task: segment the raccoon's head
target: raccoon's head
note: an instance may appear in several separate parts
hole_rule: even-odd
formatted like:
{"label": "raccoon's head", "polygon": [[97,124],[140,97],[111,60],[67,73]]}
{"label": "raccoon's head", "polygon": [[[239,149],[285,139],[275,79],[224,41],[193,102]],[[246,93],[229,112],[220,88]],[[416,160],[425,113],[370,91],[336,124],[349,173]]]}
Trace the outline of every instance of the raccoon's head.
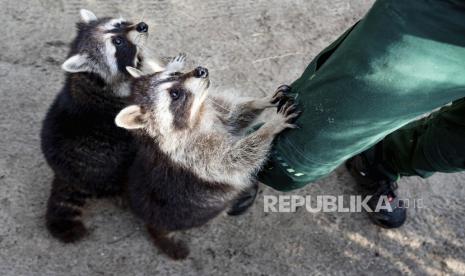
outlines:
{"label": "raccoon's head", "polygon": [[133,74],[136,78],[133,83],[132,89],[134,105],[129,106],[122,110],[117,116],[115,120],[117,126],[129,129],[144,129],[151,137],[162,137],[169,138],[175,132],[189,131],[196,126],[201,119],[205,100],[206,100],[210,83],[208,76],[208,70],[202,67],[199,67],[187,73],[173,72],[166,71],[146,76],[140,76]]}
{"label": "raccoon's head", "polygon": [[87,72],[97,74],[105,80],[110,83],[124,76],[129,76],[126,70],[126,66],[139,67],[142,60],[142,48],[148,36],[148,26],[145,22],[134,23],[127,21],[122,18],[103,18],[99,19],[90,11],[84,9],[80,11],[81,18],[81,22],[77,23],[77,29],[78,33],[72,44],[68,59],[63,63],[62,67],[65,71],[73,73],[80,72]]}

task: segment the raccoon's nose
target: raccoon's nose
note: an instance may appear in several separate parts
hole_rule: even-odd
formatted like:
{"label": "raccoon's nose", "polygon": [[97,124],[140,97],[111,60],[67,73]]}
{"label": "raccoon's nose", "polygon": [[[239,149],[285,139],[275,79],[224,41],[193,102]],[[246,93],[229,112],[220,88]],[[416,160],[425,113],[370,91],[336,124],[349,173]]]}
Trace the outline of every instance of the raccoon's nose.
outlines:
{"label": "raccoon's nose", "polygon": [[197,67],[194,71],[194,76],[198,78],[207,78],[208,76],[208,69],[207,69],[203,67]]}
{"label": "raccoon's nose", "polygon": [[141,22],[137,24],[136,29],[137,31],[141,33],[145,33],[148,32],[148,26],[145,22]]}

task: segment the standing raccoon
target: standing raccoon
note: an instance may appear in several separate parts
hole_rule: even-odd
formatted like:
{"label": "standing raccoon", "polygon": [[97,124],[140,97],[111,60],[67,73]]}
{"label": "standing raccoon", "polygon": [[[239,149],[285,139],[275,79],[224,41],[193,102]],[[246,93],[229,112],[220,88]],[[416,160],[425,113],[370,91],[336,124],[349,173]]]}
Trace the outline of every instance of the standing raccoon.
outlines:
{"label": "standing raccoon", "polygon": [[67,72],[65,84],[51,106],[44,121],[41,136],[41,147],[46,160],[54,172],[51,193],[48,202],[46,216],[46,226],[53,236],[64,242],[74,242],[83,237],[87,231],[80,217],[87,198],[119,195],[122,191],[128,168],[133,159],[135,152],[131,135],[126,131],[115,126],[114,117],[126,105],[126,99],[129,94],[129,81],[131,77],[126,70],[126,66],[142,68],[145,63],[141,48],[148,35],[148,25],[143,22],[134,24],[123,19],[107,18],[98,19],[91,11],[81,10],[81,22],[77,23],[77,35],[72,43],[68,58],[61,67]]}
{"label": "standing raccoon", "polygon": [[[249,188],[254,184],[256,174],[265,162],[275,136],[286,128],[293,128],[292,120],[300,114],[291,100],[287,100],[284,104],[286,87],[282,87],[271,97],[249,100],[242,100],[217,94],[209,96],[207,92],[210,83],[207,69],[199,67],[192,71],[185,73],[167,71],[146,76],[140,76],[135,69],[127,69],[136,77],[132,87],[132,104],[118,114],[115,121],[118,126],[128,129],[133,129],[138,145],[138,151],[134,162],[129,171],[128,188],[130,205],[136,215],[143,219],[154,242],[159,249],[173,259],[182,259],[187,257],[189,250],[183,243],[170,237],[171,232],[201,226],[228,208],[241,191]],[[278,106],[278,102],[282,103],[279,109],[256,131],[246,135],[246,130],[259,114],[266,108]]]}

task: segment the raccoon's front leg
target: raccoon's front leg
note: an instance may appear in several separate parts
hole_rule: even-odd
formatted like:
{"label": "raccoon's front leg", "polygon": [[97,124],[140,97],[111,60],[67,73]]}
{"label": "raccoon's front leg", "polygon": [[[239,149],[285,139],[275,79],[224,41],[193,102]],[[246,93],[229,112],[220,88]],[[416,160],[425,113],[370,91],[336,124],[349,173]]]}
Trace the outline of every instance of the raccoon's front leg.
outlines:
{"label": "raccoon's front leg", "polygon": [[301,113],[297,110],[297,106],[288,101],[260,128],[256,131],[246,136],[234,144],[234,146],[228,151],[224,160],[226,165],[233,171],[243,171],[244,169],[249,170],[249,173],[253,173],[261,167],[267,156],[271,147],[272,142],[275,136],[287,128],[295,128],[297,125],[292,124],[292,120],[296,118]]}
{"label": "raccoon's front leg", "polygon": [[90,194],[76,190],[56,176],[53,181],[51,194],[48,200],[46,216],[46,226],[50,233],[56,238],[66,243],[78,241],[87,234],[87,230],[80,218],[82,214],[81,208],[84,206],[86,199],[90,197]]}
{"label": "raccoon's front leg", "polygon": [[291,88],[287,85],[282,85],[277,89],[273,95],[240,103],[235,106],[224,120],[230,128],[232,133],[236,134],[249,127],[252,122],[262,113],[264,109],[277,106],[281,103],[283,103],[289,99],[288,93],[289,93]]}
{"label": "raccoon's front leg", "polygon": [[189,254],[189,249],[185,243],[181,241],[177,240],[170,236],[172,233],[170,232],[159,230],[154,226],[150,225],[146,225],[147,230],[153,241],[154,245],[171,258],[175,260],[181,260],[186,258]]}

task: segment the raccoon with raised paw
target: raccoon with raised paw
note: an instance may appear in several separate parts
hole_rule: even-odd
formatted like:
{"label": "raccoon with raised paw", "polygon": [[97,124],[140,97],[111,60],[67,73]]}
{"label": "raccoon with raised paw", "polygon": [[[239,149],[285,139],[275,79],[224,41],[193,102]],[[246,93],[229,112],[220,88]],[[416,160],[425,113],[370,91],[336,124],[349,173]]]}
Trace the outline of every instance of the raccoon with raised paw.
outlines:
{"label": "raccoon with raised paw", "polygon": [[[275,136],[287,128],[296,127],[292,122],[300,114],[295,105],[290,100],[283,102],[286,97],[284,87],[271,96],[263,98],[246,100],[217,93],[212,95],[207,92],[210,84],[207,68],[199,67],[188,73],[175,72],[168,66],[166,71],[150,75],[142,76],[137,70],[128,69],[136,77],[132,86],[132,104],[121,111],[115,119],[116,124],[123,128],[133,130],[138,149],[134,162],[129,171],[128,190],[130,205],[135,214],[143,219],[155,245],[163,252],[173,259],[185,259],[189,252],[188,247],[181,241],[170,236],[172,232],[201,226],[229,208],[240,192],[254,185],[256,175],[266,160]],[[264,109],[279,106],[279,109],[267,118],[266,122],[257,131],[247,134],[246,130]]]}
{"label": "raccoon with raised paw", "polygon": [[48,202],[46,216],[46,226],[53,236],[64,242],[74,242],[83,237],[87,231],[80,217],[87,198],[118,195],[122,192],[128,169],[134,157],[135,153],[132,136],[125,130],[115,126],[114,119],[117,113],[127,105],[127,99],[131,77],[126,70],[127,66],[149,69],[148,59],[144,58],[142,47],[148,36],[148,25],[143,22],[135,24],[120,18],[98,18],[89,10],[80,10],[81,22],[77,23],[77,35],[72,43],[67,60],[63,63],[62,68],[67,72],[64,86],[56,97],[45,118],[41,134],[41,144],[43,153],[47,162],[54,172],[51,193]]}

